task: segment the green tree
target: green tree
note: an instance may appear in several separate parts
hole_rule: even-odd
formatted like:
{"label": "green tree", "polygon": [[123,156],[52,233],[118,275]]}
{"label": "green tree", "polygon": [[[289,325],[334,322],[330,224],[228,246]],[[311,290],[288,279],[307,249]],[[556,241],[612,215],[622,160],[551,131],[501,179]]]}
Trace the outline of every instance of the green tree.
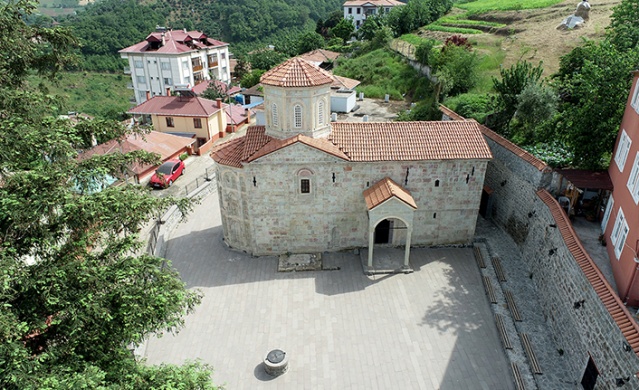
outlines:
{"label": "green tree", "polygon": [[259,83],[262,75],[266,71],[259,69],[255,69],[257,70],[253,70],[247,74],[241,79],[240,84],[243,88],[250,88]]}
{"label": "green tree", "polygon": [[[120,176],[133,163],[158,163],[158,155],[140,152],[77,159],[79,150],[84,150],[88,140],[94,136],[118,138],[126,134],[127,129],[112,120],[74,126],[56,115],[54,97],[29,88],[24,76],[34,68],[50,76],[65,63],[75,42],[65,29],[44,29],[26,26],[21,16],[33,13],[34,3],[27,0],[4,3],[0,8],[0,133],[0,344],[0,389],[28,389],[111,388],[137,389],[166,387],[165,377],[186,388],[212,389],[209,368],[198,363],[178,367],[169,365],[148,368],[133,358],[127,346],[140,342],[151,333],[178,330],[183,323],[183,315],[191,311],[200,300],[199,294],[188,290],[168,261],[142,252],[139,234],[143,224],[170,205],[175,204],[186,213],[190,202],[150,197],[144,188],[127,185],[108,188],[100,192],[89,191],[105,175]],[[15,56],[16,47],[20,49],[20,56]]]}
{"label": "green tree", "polygon": [[518,97],[527,86],[540,83],[540,79],[543,72],[543,66],[541,62],[535,67],[531,64],[525,61],[520,61],[508,68],[500,67],[500,73],[501,79],[493,77],[493,87],[497,94],[495,101],[495,112],[492,118],[488,123],[491,128],[505,136],[511,135],[510,123],[517,109],[519,103]]}
{"label": "green tree", "polygon": [[426,66],[431,66],[431,60],[433,56],[433,48],[436,42],[432,40],[428,40],[420,43],[417,47],[415,51],[415,58],[421,65]]}
{"label": "green tree", "polygon": [[544,124],[552,119],[557,110],[558,99],[558,95],[551,87],[541,84],[531,83],[525,87],[521,94],[517,95],[517,106],[514,118],[515,122],[513,126],[515,131],[513,137],[517,137],[516,143],[526,145],[534,144],[543,141],[547,138],[543,132],[545,128]]}
{"label": "green tree", "polygon": [[298,54],[302,54],[318,49],[323,48],[325,43],[324,38],[319,34],[315,32],[308,32],[299,36],[297,42],[297,50]]}
{"label": "green tree", "polygon": [[464,47],[451,44],[443,47],[441,51],[435,55],[432,61],[432,69],[437,80],[440,85],[440,94],[444,96],[452,96],[467,92],[475,86],[478,80],[478,75],[477,70],[478,60],[476,54]]}
{"label": "green tree", "polygon": [[238,56],[236,65],[234,69],[234,74],[236,79],[240,79],[244,77],[244,75],[245,75],[250,72],[250,64],[246,58],[244,57],[239,57]]}
{"label": "green tree", "polygon": [[561,58],[560,69],[553,82],[561,98],[555,126],[556,131],[574,154],[574,165],[586,168],[603,168],[608,165],[624,110],[631,84],[632,72],[639,62],[639,48],[626,51],[620,50],[609,42],[604,41],[599,43],[591,42]]}
{"label": "green tree", "polygon": [[361,25],[357,31],[357,35],[358,39],[363,40],[367,40],[369,41],[373,39],[378,31],[383,27],[386,26],[386,20],[384,14],[374,14],[367,17]]}
{"label": "green tree", "polygon": [[286,60],[287,56],[284,54],[274,50],[263,49],[252,53],[248,57],[249,61],[253,70],[268,70]]}
{"label": "green tree", "polygon": [[337,25],[330,30],[330,34],[336,37],[341,38],[344,43],[350,39],[354,33],[354,26],[351,19],[342,19]]}
{"label": "green tree", "polygon": [[607,29],[606,38],[620,50],[625,50],[635,48],[639,45],[639,0],[624,0],[614,8],[611,17],[611,22]]}

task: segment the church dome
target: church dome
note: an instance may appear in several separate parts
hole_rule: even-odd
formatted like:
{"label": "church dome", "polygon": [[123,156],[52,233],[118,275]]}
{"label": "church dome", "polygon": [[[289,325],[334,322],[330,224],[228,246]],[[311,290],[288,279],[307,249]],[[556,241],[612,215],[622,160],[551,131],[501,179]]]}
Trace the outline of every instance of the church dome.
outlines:
{"label": "church dome", "polygon": [[300,58],[295,57],[275,67],[262,75],[261,80],[262,84],[280,87],[314,87],[333,83],[334,79],[330,74],[311,63]]}

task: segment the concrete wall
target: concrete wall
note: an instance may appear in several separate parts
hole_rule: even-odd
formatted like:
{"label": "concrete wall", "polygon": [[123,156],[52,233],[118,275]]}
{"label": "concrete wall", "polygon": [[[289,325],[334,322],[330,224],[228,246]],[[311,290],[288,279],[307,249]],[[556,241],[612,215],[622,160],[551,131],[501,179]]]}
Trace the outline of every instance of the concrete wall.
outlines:
{"label": "concrete wall", "polygon": [[[513,237],[522,252],[521,258],[528,262],[526,266],[536,285],[542,310],[553,333],[557,350],[562,348],[572,374],[566,381],[580,383],[588,360],[591,355],[600,373],[595,389],[617,389],[615,379],[631,377],[631,383],[626,388],[639,388],[638,380],[633,377],[639,367],[639,359],[633,351],[626,352],[623,348],[625,337],[569,249],[548,206],[541,200],[535,191],[550,185],[551,173],[532,164],[488,136],[487,141],[495,158],[488,165],[485,183],[494,190],[492,219]],[[579,309],[574,307],[575,303],[584,300]]]}
{"label": "concrete wall", "polygon": [[330,102],[330,111],[332,112],[347,113],[353,110],[356,104],[356,91],[337,91],[331,93]]}
{"label": "concrete wall", "polygon": [[[414,214],[414,229],[412,239],[414,245],[468,244],[472,241],[487,161],[476,160],[444,161],[355,163],[345,161],[300,143],[297,143],[277,152],[265,156],[240,169],[218,165],[220,204],[222,210],[225,239],[229,245],[256,255],[329,251],[368,246],[368,213],[363,196],[364,190],[386,176],[410,191],[418,207]],[[299,172],[303,169],[311,171],[311,193],[301,194],[299,188]],[[407,169],[409,181],[405,185]]]}

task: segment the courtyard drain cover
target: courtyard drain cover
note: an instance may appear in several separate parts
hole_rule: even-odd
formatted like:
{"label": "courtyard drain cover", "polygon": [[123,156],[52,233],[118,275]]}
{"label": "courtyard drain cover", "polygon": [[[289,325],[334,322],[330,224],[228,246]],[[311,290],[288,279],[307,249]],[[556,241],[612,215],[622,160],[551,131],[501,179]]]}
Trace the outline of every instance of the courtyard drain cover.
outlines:
{"label": "courtyard drain cover", "polygon": [[282,362],[284,360],[285,354],[282,350],[276,349],[268,353],[267,358],[268,361],[275,364]]}

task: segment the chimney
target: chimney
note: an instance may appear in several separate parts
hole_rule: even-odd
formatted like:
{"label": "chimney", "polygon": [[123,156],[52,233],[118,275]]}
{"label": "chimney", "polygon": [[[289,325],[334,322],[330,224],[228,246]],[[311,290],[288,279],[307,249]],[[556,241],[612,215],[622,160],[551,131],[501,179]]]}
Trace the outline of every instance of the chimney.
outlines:
{"label": "chimney", "polygon": [[166,87],[166,96],[171,96],[171,89],[170,87]]}
{"label": "chimney", "polygon": [[146,100],[150,100],[151,98],[151,93],[150,91],[146,91]]}
{"label": "chimney", "polygon": [[162,47],[165,46],[166,42],[165,38],[165,34],[164,30],[161,34],[161,45]]}
{"label": "chimney", "polygon": [[217,107],[221,109],[222,107],[222,100],[221,98],[217,98],[216,101],[217,103]]}

